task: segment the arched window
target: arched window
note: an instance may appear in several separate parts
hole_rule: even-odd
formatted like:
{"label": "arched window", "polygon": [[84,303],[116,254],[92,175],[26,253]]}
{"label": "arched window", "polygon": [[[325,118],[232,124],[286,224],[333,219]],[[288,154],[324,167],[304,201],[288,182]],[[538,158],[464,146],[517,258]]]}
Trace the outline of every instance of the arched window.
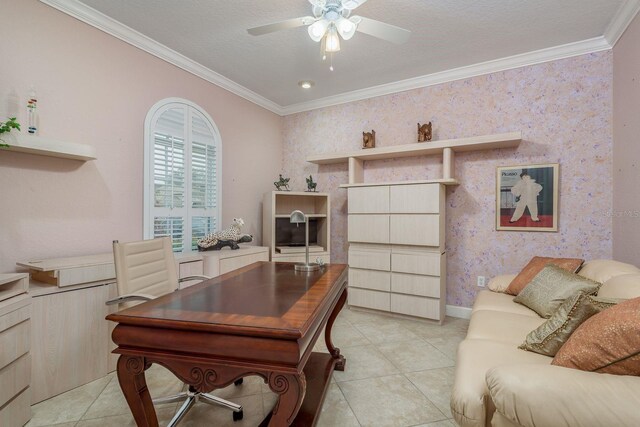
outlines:
{"label": "arched window", "polygon": [[145,122],[144,163],[144,239],[166,236],[172,236],[174,252],[183,252],[197,249],[196,241],[206,234],[218,229],[221,215],[221,139],[218,129],[211,118],[202,108],[187,100],[175,98],[169,98],[158,102],[148,112]]}

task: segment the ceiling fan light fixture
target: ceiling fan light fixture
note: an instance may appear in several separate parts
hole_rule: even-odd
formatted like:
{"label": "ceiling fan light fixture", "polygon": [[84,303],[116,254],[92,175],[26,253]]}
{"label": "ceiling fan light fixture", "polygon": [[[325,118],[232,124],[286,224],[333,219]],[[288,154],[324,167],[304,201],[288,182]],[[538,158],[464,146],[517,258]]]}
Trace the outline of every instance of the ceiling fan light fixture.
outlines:
{"label": "ceiling fan light fixture", "polygon": [[315,22],[308,27],[308,32],[311,39],[316,42],[320,42],[326,34],[329,23],[327,20],[321,19]]}
{"label": "ceiling fan light fixture", "polygon": [[354,35],[357,29],[357,25],[352,21],[343,17],[341,17],[336,24],[337,30],[341,37],[345,40],[351,39]]}
{"label": "ceiling fan light fixture", "polygon": [[325,52],[331,53],[340,51],[340,38],[336,29],[335,26],[332,26],[327,33],[325,37]]}
{"label": "ceiling fan light fixture", "polygon": [[352,10],[355,9],[364,3],[365,3],[366,0],[342,0],[342,7],[348,10]]}

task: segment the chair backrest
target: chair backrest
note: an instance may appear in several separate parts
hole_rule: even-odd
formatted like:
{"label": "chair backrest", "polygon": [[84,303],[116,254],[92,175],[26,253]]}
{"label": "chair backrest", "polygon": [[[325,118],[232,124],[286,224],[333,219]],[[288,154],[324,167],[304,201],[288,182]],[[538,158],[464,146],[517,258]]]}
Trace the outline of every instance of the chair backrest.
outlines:
{"label": "chair backrest", "polygon": [[119,296],[134,294],[146,294],[154,297],[158,297],[174,291],[178,288],[178,276],[172,249],[172,242],[169,236],[155,239],[124,243],[113,241],[113,248],[117,285]]}

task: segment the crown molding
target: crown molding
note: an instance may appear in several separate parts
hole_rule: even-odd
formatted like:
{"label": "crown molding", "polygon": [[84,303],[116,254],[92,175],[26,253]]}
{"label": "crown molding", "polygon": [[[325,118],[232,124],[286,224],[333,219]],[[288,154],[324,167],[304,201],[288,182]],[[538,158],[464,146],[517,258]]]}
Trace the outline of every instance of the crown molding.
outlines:
{"label": "crown molding", "polygon": [[283,107],[283,114],[286,115],[353,102],[410,90],[488,74],[581,55],[611,49],[611,46],[604,37],[599,37],[580,41],[498,59],[399,81],[344,93],[311,101]]}
{"label": "crown molding", "polygon": [[279,115],[283,115],[282,106],[221,75],[154,40],[107,16],[96,10],[76,0],[39,0],[43,3],[96,28],[161,59],[224,89]]}
{"label": "crown molding", "polygon": [[640,10],[640,0],[626,0],[619,8],[604,33],[604,37],[612,47],[615,45]]}

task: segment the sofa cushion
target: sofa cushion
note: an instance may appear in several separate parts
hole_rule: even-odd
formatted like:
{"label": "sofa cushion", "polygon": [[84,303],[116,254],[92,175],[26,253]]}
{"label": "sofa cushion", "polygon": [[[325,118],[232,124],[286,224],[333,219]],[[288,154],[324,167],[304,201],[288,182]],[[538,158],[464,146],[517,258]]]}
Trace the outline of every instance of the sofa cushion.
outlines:
{"label": "sofa cushion", "polygon": [[549,319],[527,335],[523,344],[518,347],[522,349],[553,357],[561,347],[569,338],[574,331],[587,319],[603,310],[616,304],[617,300],[606,300],[586,295],[582,293],[578,293],[572,297],[566,299],[552,315]]}
{"label": "sofa cushion", "polygon": [[620,303],[591,317],[580,326],[558,352],[553,360],[554,365],[594,372],[624,375],[633,375],[640,376],[640,298],[634,298]]}
{"label": "sofa cushion", "polygon": [[640,273],[618,275],[606,281],[600,288],[597,296],[606,298],[629,299],[640,297]]}
{"label": "sofa cushion", "polygon": [[540,326],[546,320],[537,316],[532,316],[503,312],[483,310],[473,312],[470,322],[466,338],[471,339],[483,339],[511,343],[516,346],[522,343],[528,333]]}
{"label": "sofa cushion", "polygon": [[640,273],[640,269],[633,265],[611,260],[604,260],[592,260],[584,263],[578,274],[582,276],[601,283],[605,283],[612,278],[620,275],[627,274]]}
{"label": "sofa cushion", "polygon": [[487,285],[488,289],[494,292],[504,293],[510,284],[515,278],[518,275],[514,274],[508,275],[500,275],[495,277],[491,279]]}
{"label": "sofa cushion", "polygon": [[535,256],[530,261],[522,270],[510,284],[506,290],[506,293],[513,295],[517,295],[531,282],[533,278],[549,264],[555,265],[572,273],[576,272],[585,260],[572,258],[557,258],[541,257]]}
{"label": "sofa cushion", "polygon": [[535,317],[535,318],[539,318],[538,314],[524,306],[513,302],[514,296],[507,294],[494,292],[487,290],[483,290],[477,294],[473,308],[473,312],[483,310],[487,310],[511,313]]}
{"label": "sofa cushion", "polygon": [[513,301],[524,305],[538,313],[542,317],[549,318],[558,308],[562,304],[564,300],[580,292],[588,294],[595,294],[598,290],[601,284],[573,273],[567,271],[554,265],[547,265],[532,281]]}
{"label": "sofa cushion", "polygon": [[511,364],[550,364],[551,358],[533,353],[520,350],[513,344],[487,340],[465,339],[460,344],[458,348],[455,378],[451,398],[451,411],[458,424],[464,427],[484,427],[491,418],[495,408],[489,395],[485,377],[488,370],[493,367]]}

